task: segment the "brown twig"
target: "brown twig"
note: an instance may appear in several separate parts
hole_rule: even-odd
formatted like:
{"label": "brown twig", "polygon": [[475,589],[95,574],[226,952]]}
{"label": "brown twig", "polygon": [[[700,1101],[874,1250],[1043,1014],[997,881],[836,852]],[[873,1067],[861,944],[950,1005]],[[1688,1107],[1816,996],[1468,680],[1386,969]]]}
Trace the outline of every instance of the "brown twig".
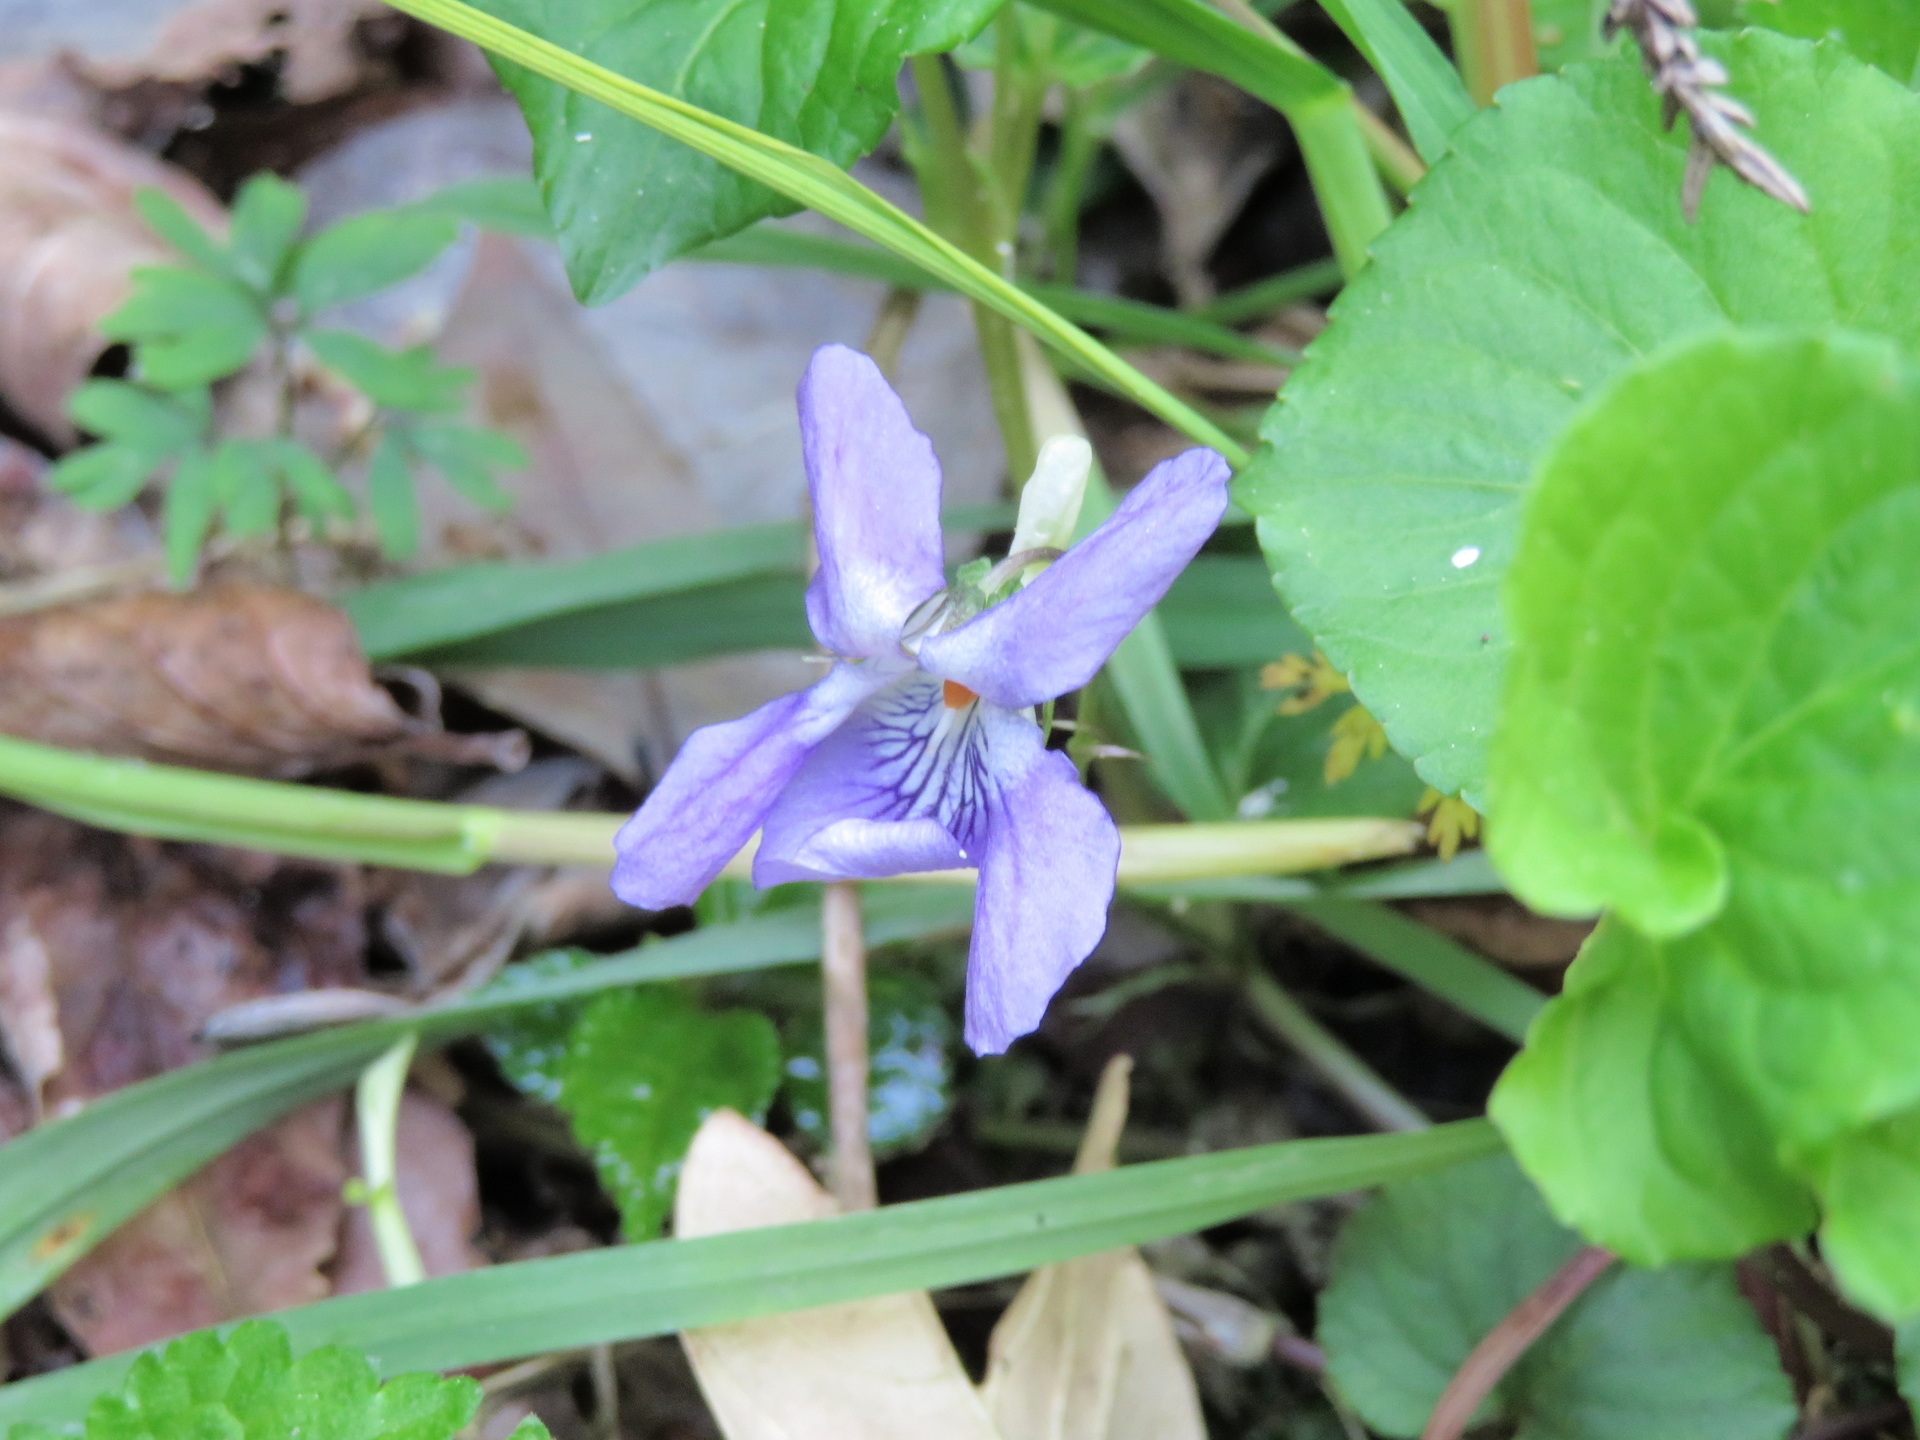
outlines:
{"label": "brown twig", "polygon": [[1755,127],[1752,113],[1721,90],[1731,78],[1722,64],[1702,54],[1694,33],[1700,22],[1689,0],[1613,0],[1603,27],[1608,38],[1623,28],[1634,34],[1656,93],[1662,97],[1665,124],[1670,127],[1682,111],[1689,117],[1691,137],[1682,201],[1687,220],[1694,220],[1705,184],[1716,160],[1749,184],[1804,214],[1811,208],[1805,191],[1787,170],[1745,132]]}
{"label": "brown twig", "polygon": [[858,884],[844,881],[827,884],[822,899],[824,1020],[831,1142],[831,1188],[843,1212],[872,1209],[877,1204],[877,1188],[868,1137],[868,1010],[865,979],[865,954]]}
{"label": "brown twig", "polygon": [[1447,1385],[1432,1411],[1420,1440],[1457,1440],[1482,1402],[1515,1363],[1592,1282],[1616,1260],[1614,1254],[1599,1247],[1585,1245],[1509,1312],[1474,1348]]}
{"label": "brown twig", "polygon": [[1847,1414],[1830,1418],[1799,1431],[1793,1440],[1852,1440],[1900,1425],[1910,1419],[1912,1413],[1904,1401],[1893,1399]]}
{"label": "brown twig", "polygon": [[1843,1343],[1864,1358],[1889,1364],[1895,1359],[1893,1331],[1872,1317],[1849,1306],[1828,1288],[1787,1244],[1778,1244],[1767,1248],[1757,1257],[1768,1278],[1791,1305],[1832,1338]]}

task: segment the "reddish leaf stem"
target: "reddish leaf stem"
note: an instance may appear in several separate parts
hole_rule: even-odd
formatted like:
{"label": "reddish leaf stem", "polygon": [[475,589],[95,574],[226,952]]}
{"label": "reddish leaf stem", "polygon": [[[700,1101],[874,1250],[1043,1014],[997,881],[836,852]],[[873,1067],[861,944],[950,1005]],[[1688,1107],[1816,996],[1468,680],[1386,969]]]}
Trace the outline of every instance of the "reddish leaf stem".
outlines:
{"label": "reddish leaf stem", "polygon": [[1457,1440],[1482,1402],[1520,1357],[1617,1257],[1601,1247],[1583,1246],[1508,1313],[1474,1348],[1440,1395],[1420,1440]]}

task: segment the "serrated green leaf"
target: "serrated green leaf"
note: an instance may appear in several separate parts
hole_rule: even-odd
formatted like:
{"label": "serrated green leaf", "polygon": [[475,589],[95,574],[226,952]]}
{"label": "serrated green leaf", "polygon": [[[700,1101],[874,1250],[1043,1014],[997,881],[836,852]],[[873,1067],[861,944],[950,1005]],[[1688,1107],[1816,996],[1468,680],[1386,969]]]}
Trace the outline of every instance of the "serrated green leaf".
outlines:
{"label": "serrated green leaf", "polygon": [[304,334],[304,342],[324,364],[340,373],[379,406],[424,414],[459,409],[463,392],[475,376],[471,369],[438,365],[430,347],[423,345],[403,351],[392,351],[351,331],[318,330]]}
{"label": "serrated green leaf", "polygon": [[1813,40],[1831,39],[1905,84],[1912,84],[1920,58],[1920,0],[1742,0],[1737,11],[1740,21]]}
{"label": "serrated green leaf", "polygon": [[368,212],[347,218],[301,244],[292,262],[291,289],[304,314],[310,317],[329,308],[382,291],[418,273],[438,258],[457,237],[460,229],[454,216],[423,207]]}
{"label": "serrated green leaf", "polygon": [[1373,262],[1336,303],[1330,324],[1262,426],[1266,444],[1236,493],[1253,513],[1283,596],[1431,785],[1475,798],[1482,789],[1507,641],[1497,601],[1530,471],[1580,401],[1650,350],[1727,323],[1842,323],[1920,343],[1920,271],[1908,259],[1920,236],[1920,99],[1839,50],[1751,31],[1710,45],[1727,63],[1768,147],[1810,186],[1815,213],[1804,218],[1722,173],[1710,178],[1697,226],[1680,215],[1685,136],[1668,135],[1636,58],[1621,56],[1515,85],[1453,136],[1454,153],[1434,168],[1411,208],[1375,246]]}
{"label": "serrated green leaf", "polygon": [[[480,8],[627,76],[845,166],[877,144],[897,110],[896,76],[905,55],[949,49],[983,25],[1000,0],[607,0],[491,0]],[[577,294],[589,304],[610,300],[669,259],[769,215],[793,213],[794,203],[645,127],[515,66],[496,61],[500,75],[519,100],[534,138],[536,169]]]}
{"label": "serrated green leaf", "polygon": [[393,434],[384,434],[373,451],[367,470],[368,507],[381,543],[382,553],[391,559],[406,559],[417,549],[419,538],[419,514],[412,476],[403,451]]}
{"label": "serrated green leaf", "polygon": [[451,486],[472,503],[498,513],[511,508],[513,498],[500,488],[492,474],[493,469],[521,469],[529,462],[524,450],[509,437],[494,431],[458,425],[420,426],[409,427],[406,433],[408,443],[425,462],[437,469]]}
{"label": "serrated green leaf", "polygon": [[[1863,1234],[1868,1203],[1897,1231],[1920,1209],[1920,1167],[1888,1166],[1882,1124],[1920,1105],[1920,963],[1903,937],[1920,932],[1920,843],[1900,820],[1920,799],[1920,594],[1908,581],[1908,557],[1920,542],[1920,376],[1889,341],[1837,333],[1735,332],[1701,338],[1633,369],[1579,416],[1543,460],[1506,587],[1515,650],[1492,761],[1488,846],[1519,897],[1554,914],[1610,906],[1649,939],[1611,923],[1496,1094],[1494,1109],[1520,1158],[1566,1216],[1628,1255],[1729,1254],[1803,1225],[1810,1195],[1846,1180],[1848,1233]],[[1572,1052],[1643,1051],[1654,1036],[1681,1072],[1605,1097]],[[1920,1309],[1920,1250],[1903,1269],[1836,1267],[1857,1297],[1888,1314]],[[1633,1129],[1637,1160],[1608,1167],[1596,1153]],[[1695,1193],[1685,1204],[1659,1196],[1677,1171]]]}
{"label": "serrated green leaf", "polygon": [[83,430],[138,450],[156,462],[201,439],[211,419],[211,398],[205,388],[168,394],[123,381],[98,379],[85,382],[74,391],[67,404],[68,414]]}
{"label": "serrated green leaf", "polygon": [[[1559,1225],[1508,1156],[1496,1156],[1393,1184],[1347,1224],[1336,1247],[1332,1281],[1320,1297],[1317,1339],[1326,1351],[1329,1374],[1370,1427],[1390,1437],[1418,1436],[1443,1388],[1480,1339],[1578,1248],[1581,1237]],[[1774,1440],[1795,1425],[1797,1409],[1770,1342],[1736,1287],[1730,1267],[1697,1265],[1653,1271],[1616,1267],[1599,1278],[1506,1374],[1482,1414],[1517,1424],[1516,1440]]]}
{"label": "serrated green leaf", "polygon": [[560,1071],[560,1101],[581,1140],[592,1149],[602,1181],[620,1206],[624,1235],[632,1242],[654,1238],[671,1209],[681,1163],[700,1123],[715,1109],[728,1106],[758,1121],[779,1084],[780,1046],[771,1022],[754,1011],[704,1012],[676,989],[654,987],[600,997],[587,1007],[569,1035]]}
{"label": "serrated green leaf", "polygon": [[169,479],[162,507],[162,540],[169,579],[177,587],[184,587],[192,580],[201,548],[211,528],[218,505],[218,472],[214,455],[198,447],[183,454]]}
{"label": "serrated green leaf", "polygon": [[201,227],[172,196],[160,188],[148,186],[137,189],[134,194],[135,207],[147,223],[162,239],[189,259],[218,274],[227,273],[228,257],[224,247]]}
{"label": "serrated green leaf", "polygon": [[167,267],[139,267],[132,272],[133,290],[119,308],[100,321],[99,331],[106,337],[136,344],[135,367],[141,380],[165,390],[183,390],[208,384],[241,369],[267,335],[267,321],[258,303],[239,282],[217,274]]}
{"label": "serrated green leaf", "polygon": [[235,275],[264,294],[279,290],[286,262],[306,215],[307,199],[299,188],[268,172],[247,179],[236,196],[232,210],[229,244],[230,262]]}
{"label": "serrated green leaf", "polygon": [[[99,1395],[87,1415],[83,1440],[356,1440],[450,1440],[472,1417],[482,1396],[478,1383],[469,1378],[417,1374],[399,1375],[382,1386],[367,1358],[340,1346],[324,1346],[293,1361],[285,1329],[269,1321],[245,1320],[224,1340],[212,1332],[192,1333],[135,1360],[119,1393]],[[527,1440],[544,1440],[547,1431],[535,1421]],[[21,1440],[23,1427],[13,1428],[12,1440]]]}
{"label": "serrated green leaf", "polygon": [[[919,1149],[933,1136],[950,1112],[952,1076],[950,1052],[958,1037],[938,990],[912,972],[874,970],[869,976],[869,1143],[876,1158],[882,1159]],[[830,1141],[823,1018],[817,1003],[802,1006],[785,1026],[784,1088],[796,1128],[824,1148]]]}

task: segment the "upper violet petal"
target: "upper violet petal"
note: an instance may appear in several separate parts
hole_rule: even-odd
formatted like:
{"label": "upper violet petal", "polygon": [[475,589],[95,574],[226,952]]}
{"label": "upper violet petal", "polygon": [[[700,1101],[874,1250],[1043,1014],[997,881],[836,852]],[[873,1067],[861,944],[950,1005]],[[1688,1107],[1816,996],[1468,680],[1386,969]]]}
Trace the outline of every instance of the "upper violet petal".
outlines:
{"label": "upper violet petal", "polygon": [[902,403],[870,358],[845,346],[828,345],[816,351],[798,390],[805,467],[809,478],[819,567],[806,592],[807,616],[815,636],[830,652],[847,657],[874,658],[898,654],[902,627],[914,609],[945,586],[940,525],[941,472],[930,441],[913,426]]}
{"label": "upper violet petal", "polygon": [[692,902],[748,840],[806,758],[874,691],[898,673],[881,667],[840,664],[812,688],[779,698],[738,719],[705,727],[690,735],[663,777],[634,816],[618,831],[612,889],[626,903],[651,911]]}
{"label": "upper violet petal", "polygon": [[923,640],[917,656],[923,669],[957,682],[998,705],[1012,709],[1036,705],[1085,685],[1131,630],[1159,600],[1216,527],[1227,505],[1229,468],[1211,449],[1192,449],[1159,465],[1123,499],[1112,515],[1024,589],[953,630]]}
{"label": "upper violet petal", "polygon": [[1023,716],[982,706],[993,719],[988,741],[992,789],[966,981],[965,1039],[977,1054],[996,1054],[1039,1026],[1051,998],[1103,937],[1115,884],[1120,845],[1118,829],[1099,800],[1080,783],[1074,765],[1063,753],[1044,750],[1040,729]]}
{"label": "upper violet petal", "polygon": [[969,851],[983,832],[985,811],[983,739],[986,707],[975,703],[948,707],[941,682],[915,670],[868,697],[852,717],[810,755],[767,817],[755,864],[755,883],[765,885],[800,879],[869,878],[978,863]]}

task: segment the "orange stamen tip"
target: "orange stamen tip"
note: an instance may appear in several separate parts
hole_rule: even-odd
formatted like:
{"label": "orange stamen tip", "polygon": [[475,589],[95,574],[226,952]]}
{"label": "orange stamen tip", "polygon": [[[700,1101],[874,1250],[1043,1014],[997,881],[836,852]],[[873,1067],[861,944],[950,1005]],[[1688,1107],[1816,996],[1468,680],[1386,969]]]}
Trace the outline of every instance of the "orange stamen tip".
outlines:
{"label": "orange stamen tip", "polygon": [[950,709],[959,709],[973,703],[978,698],[975,692],[954,680],[944,680],[942,690],[944,705]]}

